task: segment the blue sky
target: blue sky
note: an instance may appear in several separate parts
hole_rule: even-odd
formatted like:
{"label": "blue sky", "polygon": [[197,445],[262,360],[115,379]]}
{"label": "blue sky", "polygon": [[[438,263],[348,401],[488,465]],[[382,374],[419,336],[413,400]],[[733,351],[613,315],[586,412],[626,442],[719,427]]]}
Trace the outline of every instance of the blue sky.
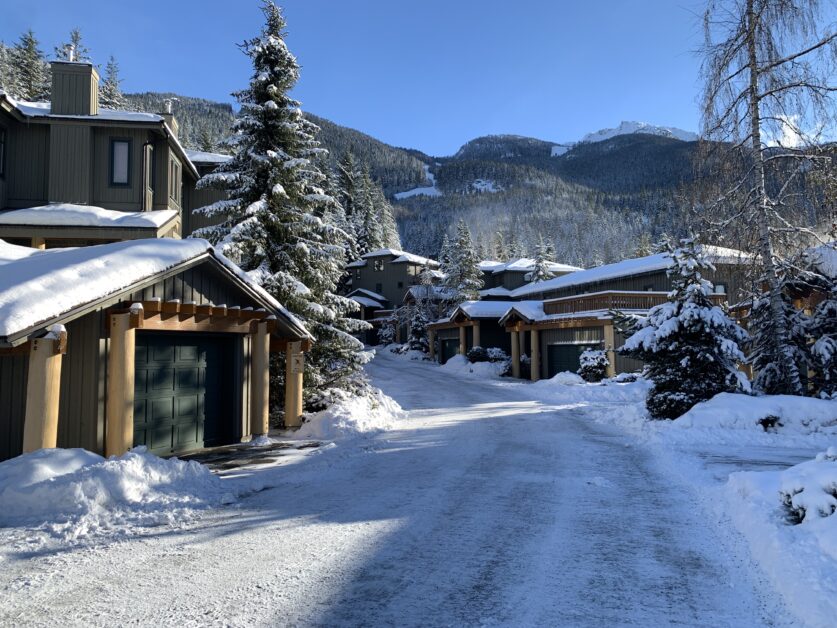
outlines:
{"label": "blue sky", "polygon": [[[307,110],[395,145],[417,148],[433,155],[450,155],[465,141],[485,134],[514,133],[555,141],[578,139],[587,132],[631,119],[698,130],[699,60],[693,52],[701,43],[700,13],[703,3],[698,0],[308,0],[282,1],[288,23],[288,44],[302,65],[302,77],[294,93]],[[250,66],[234,44],[255,34],[262,23],[256,0],[145,0],[141,2],[41,0],[5,2],[0,38],[8,44],[31,26],[47,53],[75,26],[79,26],[98,64],[114,53],[120,64],[124,91],[169,91],[231,102],[230,92],[246,84]]]}

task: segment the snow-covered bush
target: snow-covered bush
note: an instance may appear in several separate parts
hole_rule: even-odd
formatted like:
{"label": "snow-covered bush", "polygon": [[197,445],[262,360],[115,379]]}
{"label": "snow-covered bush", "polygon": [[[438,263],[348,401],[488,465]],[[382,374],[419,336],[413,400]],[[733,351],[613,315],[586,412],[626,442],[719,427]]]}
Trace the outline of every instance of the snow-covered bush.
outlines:
{"label": "snow-covered bush", "polygon": [[501,349],[496,347],[484,348],[479,346],[475,346],[468,351],[466,356],[471,363],[486,362],[506,362],[511,358]]}
{"label": "snow-covered bush", "polygon": [[833,284],[825,297],[816,307],[808,322],[808,333],[813,342],[810,348],[812,366],[814,370],[814,378],[815,392],[823,397],[830,398],[837,396],[837,284]]}
{"label": "snow-covered bush", "polygon": [[580,356],[580,367],[577,372],[584,380],[591,383],[595,383],[599,382],[606,377],[607,371],[610,364],[605,351],[597,349],[586,349]]}
{"label": "snow-covered bush", "polygon": [[700,401],[712,398],[718,393],[749,389],[749,383],[736,366],[745,359],[738,345],[748,340],[746,332],[727,316],[720,307],[712,304],[709,296],[713,285],[701,275],[703,271],[710,271],[714,268],[702,255],[691,239],[681,241],[681,247],[667,252],[674,262],[668,273],[673,285],[667,302],[652,308],[620,350],[621,354],[646,362],[645,376],[652,381],[653,387],[648,395],[646,405],[652,417],[673,419],[679,417]]}
{"label": "snow-covered bush", "polygon": [[387,319],[380,327],[378,333],[378,341],[380,345],[386,346],[394,343],[396,335],[396,323],[395,319]]}
{"label": "snow-covered bush", "polygon": [[798,464],[782,473],[782,479],[780,489],[780,498],[791,522],[798,525],[819,518],[832,516],[837,510],[837,447],[830,447],[826,452],[818,454],[814,460]]}

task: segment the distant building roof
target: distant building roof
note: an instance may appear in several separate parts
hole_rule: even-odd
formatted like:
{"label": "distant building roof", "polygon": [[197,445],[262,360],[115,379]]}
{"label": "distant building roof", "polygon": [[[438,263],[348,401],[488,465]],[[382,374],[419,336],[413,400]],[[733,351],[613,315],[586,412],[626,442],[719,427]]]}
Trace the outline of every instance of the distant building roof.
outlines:
{"label": "distant building roof", "polygon": [[352,297],[356,295],[362,295],[381,302],[385,302],[388,300],[384,296],[374,292],[366,289],[358,288],[351,292],[348,296]]}
{"label": "distant building roof", "polygon": [[[392,248],[386,248],[369,252],[361,256],[364,259],[385,256],[394,256],[395,258],[391,263],[408,263],[420,265],[427,265],[433,267],[437,267],[440,265],[437,261]],[[349,267],[355,267],[350,265]]]}
{"label": "distant building roof", "polygon": [[[479,266],[480,270],[494,274],[498,274],[504,272],[531,272],[535,269],[536,260],[529,258],[519,258],[508,262],[486,261],[481,262]],[[547,262],[550,271],[554,273],[569,273],[582,270],[582,268],[561,263],[553,262]]]}
{"label": "distant building roof", "polygon": [[[566,275],[545,281],[527,284],[513,291],[510,295],[515,298],[557,290],[568,287],[667,269],[672,265],[672,258],[663,252],[653,255],[625,260],[615,263],[570,273]],[[741,251],[717,246],[701,245],[712,263],[725,263],[729,264],[744,263],[752,259],[751,255]]]}

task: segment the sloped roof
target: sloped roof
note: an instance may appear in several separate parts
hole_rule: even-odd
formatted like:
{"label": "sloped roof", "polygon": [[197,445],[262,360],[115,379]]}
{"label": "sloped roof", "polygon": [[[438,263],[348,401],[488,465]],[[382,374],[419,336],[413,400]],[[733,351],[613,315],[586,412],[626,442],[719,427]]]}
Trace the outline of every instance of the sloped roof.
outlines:
{"label": "sloped roof", "polygon": [[236,266],[204,240],[162,238],[127,241],[77,248],[63,248],[27,253],[0,240],[0,334],[0,338],[8,338],[59,321],[60,317],[85,306],[92,305],[130,290],[139,283],[187,263],[203,258],[212,258],[257,299],[283,318],[286,326],[301,337],[310,337],[301,322]]}
{"label": "sloped roof", "polygon": [[[576,271],[560,277],[541,282],[527,284],[513,291],[510,295],[515,298],[557,290],[564,288],[628,276],[641,274],[668,269],[672,263],[671,257],[664,253],[626,260],[585,270]],[[707,245],[700,245],[712,263],[723,263],[732,264],[748,262],[753,257],[745,252],[727,248]]]}
{"label": "sloped roof", "polygon": [[186,149],[186,154],[193,163],[198,164],[221,164],[231,160],[232,156],[224,154]]}
{"label": "sloped roof", "polygon": [[386,256],[395,256],[391,263],[410,263],[419,265],[440,266],[437,261],[400,250],[389,248],[385,248],[369,252],[361,256],[364,259]]}
{"label": "sloped roof", "polygon": [[371,298],[377,301],[383,302],[387,301],[386,297],[375,292],[365,289],[359,288],[352,291],[348,296],[350,297],[354,296],[358,294]]}
{"label": "sloped roof", "polygon": [[365,307],[376,308],[381,310],[383,306],[379,302],[367,297],[365,297],[358,295],[350,297],[350,298],[359,304]]}
{"label": "sloped roof", "polygon": [[0,225],[20,225],[90,227],[112,227],[156,229],[177,218],[178,212],[174,210],[160,210],[144,212],[128,212],[116,211],[94,206],[65,203],[52,203],[47,205],[28,208],[0,211]]}

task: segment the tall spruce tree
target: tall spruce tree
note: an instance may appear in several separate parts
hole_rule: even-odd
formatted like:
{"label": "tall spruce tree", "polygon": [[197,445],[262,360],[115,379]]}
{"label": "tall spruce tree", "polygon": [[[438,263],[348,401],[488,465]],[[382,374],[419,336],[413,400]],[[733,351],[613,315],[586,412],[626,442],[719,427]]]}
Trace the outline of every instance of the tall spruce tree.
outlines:
{"label": "tall spruce tree", "polygon": [[17,78],[14,69],[13,55],[14,51],[11,47],[7,46],[2,42],[0,42],[0,89],[13,96],[17,95],[16,80]]}
{"label": "tall spruce tree", "polygon": [[681,241],[681,247],[667,252],[674,262],[668,271],[673,287],[668,301],[651,309],[647,317],[636,323],[635,331],[619,350],[623,355],[644,361],[646,365],[646,376],[654,383],[645,401],[651,417],[673,419],[679,417],[697,403],[720,393],[749,389],[749,383],[736,366],[745,359],[739,345],[747,341],[747,334],[721,308],[711,302],[712,285],[703,274],[714,269],[691,239]]}
{"label": "tall spruce tree", "polygon": [[55,55],[56,59],[63,61],[83,62],[88,63],[92,62],[89,49],[84,45],[81,32],[79,28],[73,28],[70,32],[70,40],[55,47]]}
{"label": "tall spruce tree", "polygon": [[441,269],[446,275],[443,284],[453,296],[452,307],[466,300],[475,300],[479,298],[479,291],[483,286],[482,273],[479,268],[480,260],[475,251],[470,231],[464,221],[460,220],[457,227],[457,233],[455,243],[450,248],[448,259]]}
{"label": "tall spruce tree", "polygon": [[[219,225],[201,231],[255,278],[279,301],[302,320],[315,339],[305,367],[305,399],[308,408],[323,407],[336,391],[366,387],[360,366],[368,359],[361,342],[350,334],[370,328],[367,323],[349,317],[359,306],[336,292],[345,264],[350,235],[331,223],[337,201],[325,191],[326,179],[318,163],[324,152],[315,138],[319,129],[302,115],[298,103],[288,95],[299,77],[299,66],[284,42],[285,21],[278,6],[267,0],[262,7],[266,22],[259,36],[244,42],[241,48],[254,65],[249,87],[235,94],[242,110],[234,125],[235,149],[234,157],[199,182],[200,187],[216,187],[227,191],[227,198],[202,209],[203,213],[225,217]],[[271,376],[280,385],[285,373],[279,359]]]}
{"label": "tall spruce tree", "polygon": [[814,393],[826,398],[837,398],[837,281],[832,279],[822,301],[815,308],[808,322],[807,331],[813,342],[810,349],[812,359],[811,363],[814,373]]}
{"label": "tall spruce tree", "polygon": [[12,94],[21,100],[30,101],[41,101],[48,100],[50,96],[50,75],[48,65],[33,31],[30,29],[21,36],[13,51],[12,58],[15,75],[14,87],[17,92]]}
{"label": "tall spruce tree", "polygon": [[119,67],[115,58],[111,55],[106,66],[104,79],[101,84],[99,90],[100,106],[111,109],[124,109],[126,106],[126,100],[121,90],[119,74]]}
{"label": "tall spruce tree", "polygon": [[531,282],[541,282],[555,277],[550,267],[549,248],[541,238],[536,248],[536,256],[533,270],[525,275],[525,280]]}

